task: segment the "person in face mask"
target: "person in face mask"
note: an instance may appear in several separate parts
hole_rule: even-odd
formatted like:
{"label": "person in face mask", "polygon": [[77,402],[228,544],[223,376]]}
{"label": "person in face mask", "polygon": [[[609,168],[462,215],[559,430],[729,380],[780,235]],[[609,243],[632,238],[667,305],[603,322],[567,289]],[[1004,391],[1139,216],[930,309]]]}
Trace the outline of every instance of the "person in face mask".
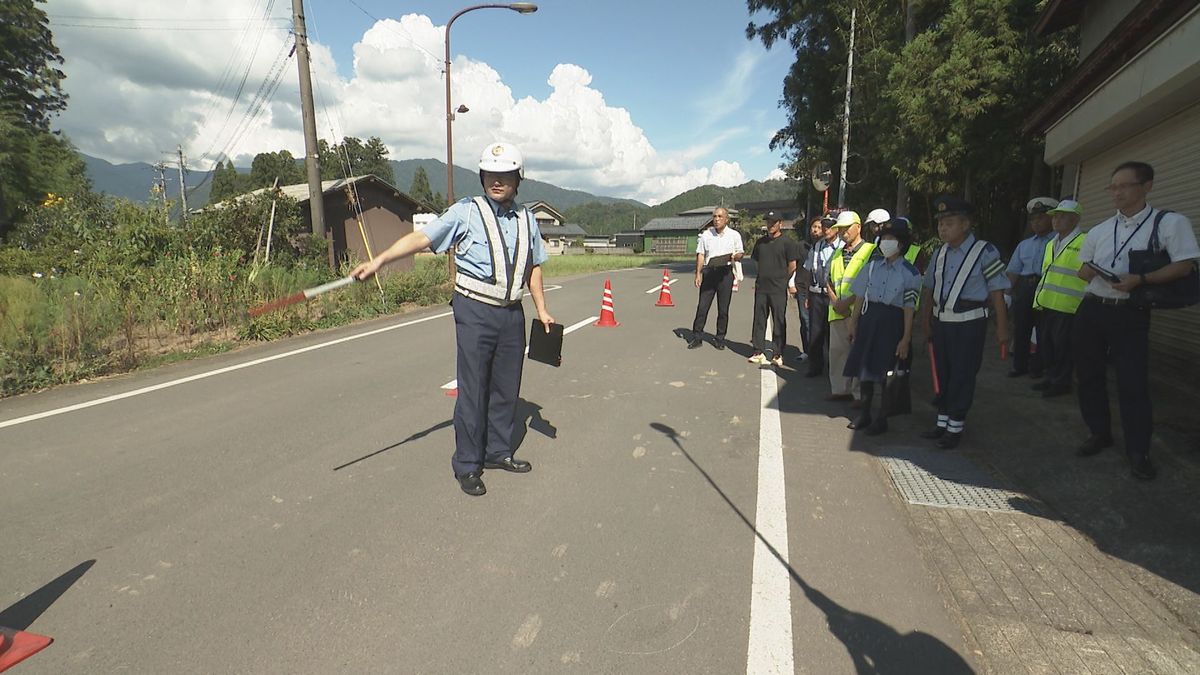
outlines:
{"label": "person in face mask", "polygon": [[888,430],[885,410],[872,415],[872,402],[877,383],[882,384],[888,371],[899,364],[900,370],[908,370],[911,359],[912,323],[922,283],[920,272],[904,256],[910,245],[912,237],[906,220],[897,218],[881,225],[876,253],[852,282],[852,293],[861,300],[856,304],[849,320],[851,347],[843,373],[845,377],[859,379],[862,395],[862,405],[858,418],[847,426],[852,429],[864,429],[868,435],[876,435]]}

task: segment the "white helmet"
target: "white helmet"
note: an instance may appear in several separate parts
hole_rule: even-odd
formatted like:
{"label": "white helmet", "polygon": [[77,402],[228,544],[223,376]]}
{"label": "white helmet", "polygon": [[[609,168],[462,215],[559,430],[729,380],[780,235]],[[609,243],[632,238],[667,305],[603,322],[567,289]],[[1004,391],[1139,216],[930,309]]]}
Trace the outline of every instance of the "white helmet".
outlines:
{"label": "white helmet", "polygon": [[524,179],[523,158],[521,151],[514,145],[502,142],[496,142],[485,147],[481,155],[479,163],[479,170],[500,173],[516,171],[520,177]]}
{"label": "white helmet", "polygon": [[866,218],[866,222],[869,223],[881,224],[889,222],[891,220],[891,216],[887,210],[880,208],[878,208],[871,211]]}

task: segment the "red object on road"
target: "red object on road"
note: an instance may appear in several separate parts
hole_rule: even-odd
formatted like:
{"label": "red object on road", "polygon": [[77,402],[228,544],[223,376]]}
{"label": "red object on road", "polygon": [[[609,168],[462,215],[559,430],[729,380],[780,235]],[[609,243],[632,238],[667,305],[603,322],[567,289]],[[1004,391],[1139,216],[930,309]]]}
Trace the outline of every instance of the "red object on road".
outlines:
{"label": "red object on road", "polygon": [[671,291],[669,283],[669,273],[667,269],[664,269],[659,299],[656,303],[656,306],[663,307],[673,307],[674,305],[672,299]]}
{"label": "red object on road", "polygon": [[604,287],[600,319],[592,325],[600,327],[616,327],[621,325],[615,319],[612,291],[610,280],[606,279]]}
{"label": "red object on road", "polygon": [[927,350],[930,362],[933,387],[935,395],[940,395],[940,381],[938,376],[935,352],[932,342],[927,342]]}
{"label": "red object on road", "polygon": [[1008,354],[1008,345],[1005,341],[1000,344],[1000,356],[1001,360],[1007,360]]}
{"label": "red object on road", "polygon": [[45,648],[53,642],[52,638],[36,634],[0,627],[0,672],[4,671]]}

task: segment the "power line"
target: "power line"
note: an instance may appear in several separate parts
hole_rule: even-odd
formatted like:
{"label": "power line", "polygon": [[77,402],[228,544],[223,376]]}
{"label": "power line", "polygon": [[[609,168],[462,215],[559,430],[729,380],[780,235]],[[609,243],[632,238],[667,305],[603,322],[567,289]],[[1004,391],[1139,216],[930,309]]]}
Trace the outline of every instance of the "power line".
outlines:
{"label": "power line", "polygon": [[[186,26],[129,25],[128,26],[99,24],[52,22],[52,28],[65,28],[107,29],[164,32],[230,32],[242,29],[234,26],[224,27]],[[285,30],[289,27],[285,24],[280,24],[276,26],[268,26],[281,30]]]}
{"label": "power line", "polygon": [[[392,29],[390,25],[385,24],[385,28],[391,32],[404,38],[415,47],[431,56],[440,64],[443,60],[443,56],[431,52],[419,44],[413,36],[406,31]],[[356,0],[346,0],[351,4],[358,9],[364,14],[376,22],[381,22],[382,20],[372,14],[356,2]]]}

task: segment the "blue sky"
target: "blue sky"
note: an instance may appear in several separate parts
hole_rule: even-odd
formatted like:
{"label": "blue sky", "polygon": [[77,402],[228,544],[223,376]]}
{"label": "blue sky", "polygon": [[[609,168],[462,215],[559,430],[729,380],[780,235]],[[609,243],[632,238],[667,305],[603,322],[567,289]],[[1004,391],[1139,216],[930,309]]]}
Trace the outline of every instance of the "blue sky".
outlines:
{"label": "blue sky", "polygon": [[[749,17],[743,1],[659,2],[548,0],[529,16],[498,9],[477,10],[457,19],[452,32],[455,98],[473,109],[455,122],[456,165],[470,166],[476,149],[492,139],[517,141],[527,151],[530,175],[569,187],[654,202],[705,182],[727,184],[766,177],[780,162],[779,152],[767,151],[769,138],[786,120],[777,103],[792,54],[785,47],[768,50],[744,37]],[[237,159],[282,146],[301,154],[303,138],[297,136],[295,64],[285,59],[290,2],[286,0],[193,0],[174,6],[128,0],[51,0],[45,6],[66,64],[71,105],[61,126],[84,151],[115,161],[157,161],[153,153],[180,143],[200,163],[221,151]],[[322,135],[381,136],[397,159],[445,156],[440,68],[442,28],[453,12],[471,3],[316,0],[308,4],[309,34],[315,46],[313,71],[322,100],[318,115]],[[240,72],[245,64],[246,91],[239,101],[218,86],[226,70]],[[275,66],[287,68],[268,103],[254,110],[250,90],[267,89]],[[246,128],[234,134],[216,121],[247,118]],[[246,42],[258,36],[247,25],[263,34],[253,60]],[[251,22],[269,8],[274,21]]]}

